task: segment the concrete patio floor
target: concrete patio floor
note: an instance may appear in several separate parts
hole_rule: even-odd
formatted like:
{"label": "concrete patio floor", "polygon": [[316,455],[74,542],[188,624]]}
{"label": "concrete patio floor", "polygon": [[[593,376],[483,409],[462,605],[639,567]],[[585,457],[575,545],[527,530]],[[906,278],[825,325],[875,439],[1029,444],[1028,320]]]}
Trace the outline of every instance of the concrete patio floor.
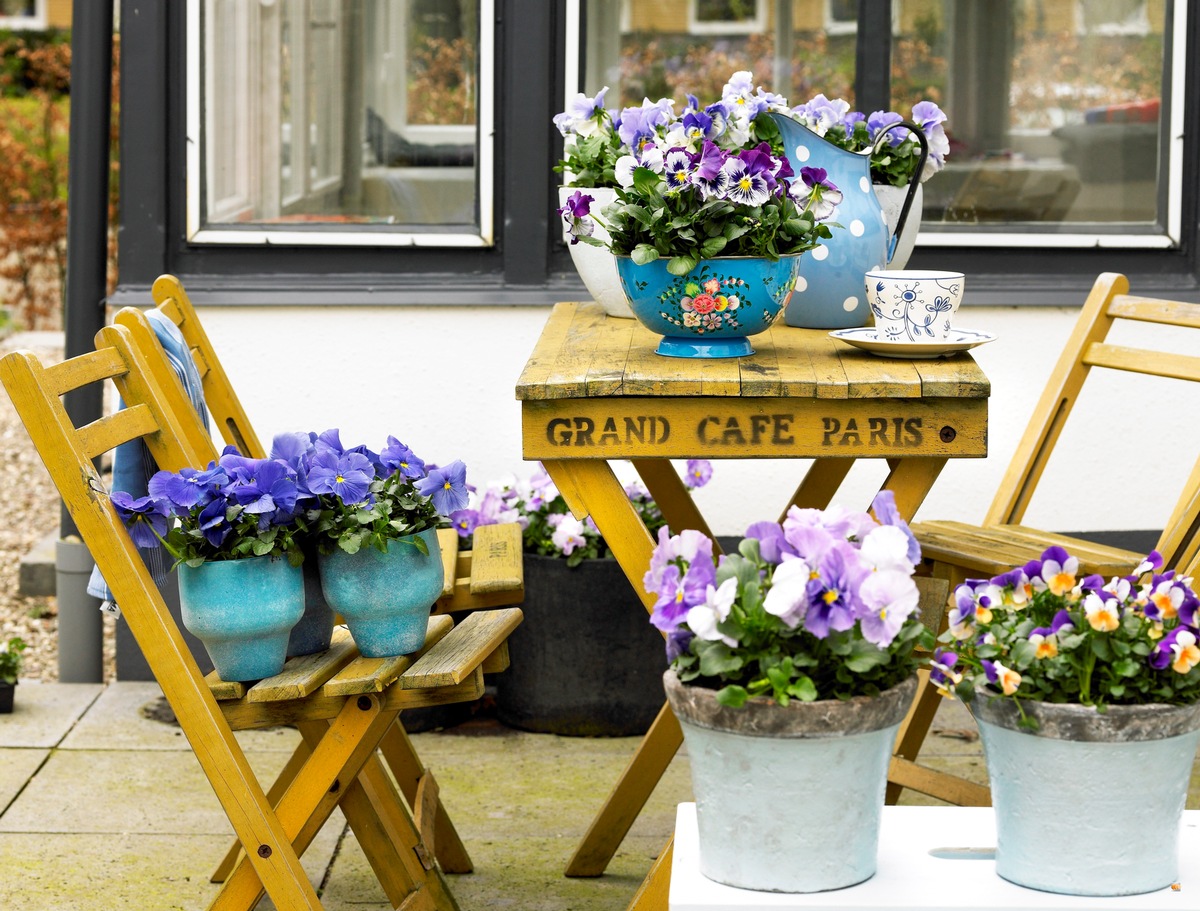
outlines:
{"label": "concrete patio floor", "polygon": [[[218,890],[207,878],[230,843],[231,829],[177,726],[144,716],[161,695],[153,683],[72,684],[21,682],[13,715],[0,716],[0,908],[33,911],[206,908]],[[635,749],[639,738],[588,739],[513,731],[486,717],[444,730],[413,735],[419,753],[436,774],[445,804],[475,862],[475,873],[448,877],[462,911],[511,908],[520,911],[618,911],[625,908],[671,833],[677,804],[691,799],[686,756],[677,757],[603,877],[566,879],[563,869],[595,813]],[[373,911],[390,907],[339,812],[303,858],[328,911]],[[945,702],[922,752],[922,761],[984,782],[985,771],[972,720],[960,705]],[[273,778],[297,742],[295,730],[281,728],[237,734],[259,777]],[[1196,774],[1188,807],[1200,807],[1200,774]],[[907,791],[902,803],[937,803]]]}

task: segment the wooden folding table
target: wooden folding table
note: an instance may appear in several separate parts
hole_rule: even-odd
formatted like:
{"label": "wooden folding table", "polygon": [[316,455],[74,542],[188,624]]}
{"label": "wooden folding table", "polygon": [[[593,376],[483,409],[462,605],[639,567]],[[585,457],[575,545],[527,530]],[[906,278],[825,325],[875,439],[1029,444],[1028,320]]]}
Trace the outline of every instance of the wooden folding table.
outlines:
{"label": "wooden folding table", "polygon": [[[731,459],[798,458],[813,460],[782,510],[794,506],[823,508],[828,505],[856,458],[885,458],[890,470],[883,485],[894,491],[899,513],[911,519],[949,458],[985,457],[989,382],[969,354],[924,360],[885,359],[852,348],[821,331],[778,326],[753,338],[754,355],[735,359],[674,359],[655,354],[658,338],[633,320],[607,317],[596,303],[557,303],[519,379],[515,394],[522,403],[523,457],[542,462],[577,517],[591,516],[648,610],[655,600],[641,589],[654,544],[609,463],[629,458],[674,531],[692,527],[712,535],[669,459]],[[601,875],[683,740],[679,725],[665,705],[569,863],[567,875]],[[754,484],[753,464],[746,464],[733,473],[722,469],[721,482]],[[658,882],[669,869],[669,849],[658,859]],[[914,759],[919,741],[908,750]]]}

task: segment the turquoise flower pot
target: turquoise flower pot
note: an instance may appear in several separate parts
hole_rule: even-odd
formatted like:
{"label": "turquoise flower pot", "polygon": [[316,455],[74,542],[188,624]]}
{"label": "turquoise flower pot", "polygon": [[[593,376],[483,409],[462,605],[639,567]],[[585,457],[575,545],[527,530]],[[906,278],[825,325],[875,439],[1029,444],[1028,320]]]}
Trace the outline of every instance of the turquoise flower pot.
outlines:
{"label": "turquoise flower pot", "polygon": [[[442,593],[444,574],[436,529],[429,529],[416,535],[389,541],[386,554],[368,546],[351,555],[339,549],[318,558],[322,589],[330,606],[342,615],[362,655],[366,657],[384,657],[409,654],[420,649],[424,644],[431,607]],[[425,556],[408,541],[419,536],[429,549]]]}
{"label": "turquoise flower pot", "polygon": [[615,256],[618,275],[635,317],[647,328],[663,337],[656,350],[659,355],[686,358],[719,358],[747,356],[754,352],[747,337],[767,330],[784,310],[795,285],[802,255],[794,254],[772,261],[764,257],[722,257],[702,261],[683,277],[668,273],[666,258],[637,266],[629,256]]}
{"label": "turquoise flower pot", "polygon": [[292,567],[284,557],[262,556],[226,561],[210,561],[195,567],[180,565],[178,569],[182,621],[185,627],[203,643],[220,678],[229,681],[259,680],[279,673],[284,665],[290,631],[304,614],[304,587],[301,567]]}
{"label": "turquoise flower pot", "polygon": [[1040,724],[1036,733],[1019,726],[1019,715],[1011,699],[989,699],[981,692],[970,705],[978,725],[989,775],[997,832],[995,872],[1004,879],[1032,889],[1072,895],[1101,896],[1133,895],[1164,889],[1179,880],[1178,836],[1193,762],[1200,739],[1200,705],[1109,706],[1103,715],[1087,706],[1023,701],[1024,712]]}

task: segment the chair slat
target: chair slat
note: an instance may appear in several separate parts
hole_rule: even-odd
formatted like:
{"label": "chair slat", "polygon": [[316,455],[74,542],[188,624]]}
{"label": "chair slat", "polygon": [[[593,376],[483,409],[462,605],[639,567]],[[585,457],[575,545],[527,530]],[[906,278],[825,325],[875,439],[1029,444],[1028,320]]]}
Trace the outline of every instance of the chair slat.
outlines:
{"label": "chair slat", "polygon": [[475,528],[472,549],[472,566],[470,578],[470,590],[472,594],[485,594],[504,591],[523,591],[523,564],[521,527],[515,523],[496,524]]}
{"label": "chair slat", "polygon": [[414,663],[399,679],[399,686],[406,689],[448,686],[462,682],[494,651],[521,622],[522,612],[515,607],[490,611],[478,611],[469,615],[441,642]]}
{"label": "chair slat", "polygon": [[453,592],[456,581],[456,570],[458,559],[459,536],[455,530],[451,528],[438,529],[437,534],[443,566],[443,582],[442,597],[450,596]]}
{"label": "chair slat", "polygon": [[1122,370],[1163,377],[1195,381],[1200,380],[1200,357],[1144,350],[1094,342],[1081,357],[1084,364]]}
{"label": "chair slat", "polygon": [[1129,295],[1117,295],[1107,311],[1111,317],[1191,328],[1200,328],[1200,304],[1146,298]]}
{"label": "chair slat", "polygon": [[93,459],[123,443],[157,430],[158,424],[150,408],[142,403],[101,418],[78,429],[79,440],[89,458]]}
{"label": "chair slat", "polygon": [[261,681],[250,688],[246,695],[249,702],[269,702],[303,698],[314,692],[358,655],[358,650],[348,630],[342,626],[334,630],[329,648],[323,652],[289,660],[281,673]]}
{"label": "chair slat", "polygon": [[52,394],[60,396],[69,391],[99,381],[112,378],[125,373],[128,368],[120,353],[113,348],[105,347],[44,368],[43,386]]}
{"label": "chair slat", "polygon": [[341,696],[381,692],[393,683],[420,656],[439,643],[452,630],[453,622],[447,615],[431,616],[427,629],[426,642],[422,649],[413,655],[378,658],[359,657],[351,662],[325,683],[321,690],[322,696]]}

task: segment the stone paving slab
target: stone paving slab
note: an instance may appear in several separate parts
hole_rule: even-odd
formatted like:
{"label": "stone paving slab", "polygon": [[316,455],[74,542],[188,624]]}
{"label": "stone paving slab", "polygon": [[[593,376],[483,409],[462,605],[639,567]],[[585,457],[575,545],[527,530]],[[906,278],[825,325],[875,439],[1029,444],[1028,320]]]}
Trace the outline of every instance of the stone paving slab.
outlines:
{"label": "stone paving slab", "polygon": [[218,888],[207,877],[224,851],[226,838],[218,836],[196,836],[129,834],[38,834],[0,834],[0,908],[26,911],[162,911],[166,909],[196,909],[208,907]]}
{"label": "stone paving slab", "polygon": [[[148,751],[161,750],[190,751],[190,747],[179,726],[150,717],[165,707],[160,687],[155,682],[123,682],[106,688],[84,717],[71,731],[62,744],[64,749],[81,750],[127,750]],[[274,728],[236,732],[235,737],[245,752],[283,751],[291,753],[300,740],[298,732],[290,728]]]}
{"label": "stone paving slab", "polygon": [[[161,835],[232,835],[228,821],[192,752],[60,750],[55,751],[0,819],[0,832],[112,834],[130,832]],[[271,782],[286,762],[286,753],[248,753],[248,760],[259,778]]]}
{"label": "stone paving slab", "polygon": [[50,751],[46,749],[23,748],[0,750],[0,819],[8,806],[26,785],[49,755]]}
{"label": "stone paving slab", "polygon": [[37,681],[21,680],[15,688],[14,709],[11,714],[0,715],[0,747],[53,747],[59,744],[104,690],[103,684],[45,684]]}

